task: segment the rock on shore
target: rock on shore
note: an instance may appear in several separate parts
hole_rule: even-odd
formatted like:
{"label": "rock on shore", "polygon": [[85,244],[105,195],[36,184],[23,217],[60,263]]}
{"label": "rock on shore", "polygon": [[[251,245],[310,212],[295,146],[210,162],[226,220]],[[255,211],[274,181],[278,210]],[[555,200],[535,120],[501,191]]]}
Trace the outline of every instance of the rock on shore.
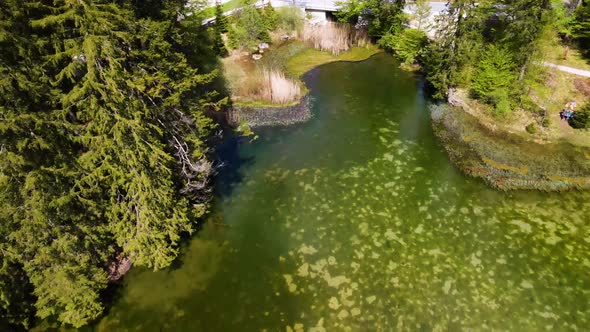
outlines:
{"label": "rock on shore", "polygon": [[244,121],[248,122],[251,127],[274,126],[285,126],[308,121],[312,116],[309,97],[306,96],[301,99],[299,103],[293,105],[281,107],[269,106],[249,106],[235,105],[227,112],[227,117],[229,125],[237,125]]}

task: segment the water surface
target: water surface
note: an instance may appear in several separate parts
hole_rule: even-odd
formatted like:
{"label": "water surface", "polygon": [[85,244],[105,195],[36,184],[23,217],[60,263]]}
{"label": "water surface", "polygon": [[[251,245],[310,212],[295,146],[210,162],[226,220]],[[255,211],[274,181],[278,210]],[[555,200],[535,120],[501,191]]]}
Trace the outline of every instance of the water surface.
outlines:
{"label": "water surface", "polygon": [[459,330],[582,330],[590,328],[590,238],[588,193],[547,194],[534,192],[500,193],[456,172],[432,134],[420,78],[399,70],[390,56],[382,54],[360,63],[333,63],[313,70],[305,77],[313,98],[313,120],[294,127],[257,130],[259,140],[229,139],[220,150],[220,157],[227,163],[217,181],[217,198],[209,222],[190,242],[173,268],[157,272],[135,269],[125,278],[119,297],[106,317],[95,326],[98,331],[132,330],[149,331],[316,331],[413,330],[434,331]]}

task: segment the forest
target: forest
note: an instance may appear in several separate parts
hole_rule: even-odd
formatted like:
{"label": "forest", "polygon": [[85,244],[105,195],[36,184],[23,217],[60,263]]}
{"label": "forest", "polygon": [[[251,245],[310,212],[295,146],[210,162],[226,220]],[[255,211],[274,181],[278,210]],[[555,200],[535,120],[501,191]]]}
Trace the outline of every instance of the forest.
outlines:
{"label": "forest", "polygon": [[[191,9],[186,0],[2,0],[0,8],[0,330],[27,329],[46,319],[77,328],[91,323],[104,314],[106,289],[133,265],[158,270],[170,266],[178,256],[181,242],[198,230],[199,223],[208,212],[212,196],[212,180],[217,167],[212,156],[221,135],[216,114],[229,103],[227,77],[222,77],[221,61],[236,49],[251,52],[261,43],[271,42],[273,30],[302,31],[304,17],[289,9],[275,11],[271,6],[256,9],[249,1],[237,17],[224,17],[221,5],[200,12]],[[412,14],[404,13],[405,0],[350,0],[340,3],[341,9],[336,15],[341,24],[363,24],[368,40],[397,57],[404,68],[421,71],[429,83],[428,90],[433,99],[446,100],[450,89],[463,88],[497,117],[521,108],[537,113],[545,107],[542,102],[547,74],[541,65],[545,50],[555,43],[562,45],[566,59],[575,48],[586,62],[590,57],[590,1],[567,2],[544,0],[453,0],[436,22],[427,21],[428,1],[416,0]],[[590,104],[581,106],[572,124],[580,128],[590,127]],[[297,91],[281,102],[299,99],[304,91],[292,78],[278,75],[280,81]],[[208,27],[201,22],[209,13],[217,16],[217,21]],[[428,28],[436,32],[434,38],[426,34]],[[355,37],[354,46],[362,43]]]}
{"label": "forest", "polygon": [[31,327],[34,316],[42,319],[52,317],[65,324],[79,327],[98,317],[104,310],[101,297],[114,273],[108,268],[128,258],[136,265],[157,269],[165,268],[177,257],[180,238],[195,231],[197,219],[206,212],[210,194],[209,179],[214,169],[208,155],[216,136],[215,124],[207,112],[216,110],[220,101],[213,87],[215,71],[208,69],[215,60],[209,47],[209,37],[197,16],[177,20],[184,7],[184,1],[30,1],[8,0],[0,4],[1,81],[0,86],[1,137],[0,260],[0,309],[4,331],[11,326]]}

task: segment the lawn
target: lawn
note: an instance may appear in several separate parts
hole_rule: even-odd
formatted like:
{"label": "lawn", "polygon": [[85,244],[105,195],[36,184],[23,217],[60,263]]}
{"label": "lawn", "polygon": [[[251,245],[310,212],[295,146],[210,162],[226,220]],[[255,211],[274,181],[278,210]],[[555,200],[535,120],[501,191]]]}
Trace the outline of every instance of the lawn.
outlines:
{"label": "lawn", "polygon": [[590,70],[590,59],[584,58],[579,50],[573,45],[569,49],[567,56],[564,60],[564,56],[566,52],[566,48],[563,44],[556,40],[543,47],[542,51],[545,56],[545,61],[559,65],[562,65],[584,70]]}
{"label": "lawn", "polygon": [[366,47],[354,47],[348,51],[341,53],[338,55],[332,55],[331,53],[311,48],[308,48],[288,59],[286,69],[293,76],[298,77],[310,70],[320,65],[327,63],[339,61],[361,61],[366,59],[375,54],[381,52],[376,46],[370,45]]}
{"label": "lawn", "polygon": [[[242,5],[242,0],[231,0],[227,2],[222,4],[223,11],[225,12],[236,8]],[[202,17],[206,18],[210,18],[214,16],[215,16],[215,6],[210,7],[206,8],[202,11]]]}

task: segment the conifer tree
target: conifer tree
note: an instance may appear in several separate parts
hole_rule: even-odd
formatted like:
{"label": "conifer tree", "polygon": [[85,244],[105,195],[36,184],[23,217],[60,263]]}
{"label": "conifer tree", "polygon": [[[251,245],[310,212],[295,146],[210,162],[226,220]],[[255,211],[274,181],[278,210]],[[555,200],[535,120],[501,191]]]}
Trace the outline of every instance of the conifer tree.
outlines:
{"label": "conifer tree", "polygon": [[217,2],[215,8],[215,25],[218,30],[222,33],[227,33],[228,31],[228,19],[224,14],[223,7],[221,3],[222,2]]}
{"label": "conifer tree", "polygon": [[226,56],[228,52],[223,39],[222,34],[228,32],[228,26],[227,17],[223,15],[223,10],[222,6],[220,2],[217,2],[215,9],[215,24],[211,32],[213,35],[213,49],[215,54],[219,56]]}
{"label": "conifer tree", "polygon": [[428,18],[430,17],[430,13],[432,8],[427,0],[416,0],[413,5],[411,16],[411,19],[416,22],[416,28],[419,30],[427,30],[431,27],[428,23]]}
{"label": "conifer tree", "polygon": [[439,19],[437,23],[437,39],[425,51],[423,58],[424,66],[427,73],[427,78],[434,90],[434,98],[446,98],[448,87],[454,87],[469,82],[482,44],[482,23],[484,17],[478,7],[484,5],[472,0],[457,0],[449,4],[446,12]]}
{"label": "conifer tree", "polygon": [[586,53],[590,53],[590,2],[585,1],[582,5],[578,7],[575,13],[574,18],[572,22],[570,27],[569,27],[573,34],[574,38],[577,38],[581,43],[583,48]]}
{"label": "conifer tree", "polygon": [[[79,327],[102,314],[100,293],[107,285],[106,264],[117,255],[129,256],[135,264],[157,269],[168,266],[177,254],[180,234],[193,232],[195,222],[206,210],[209,197],[208,179],[213,167],[208,160],[208,140],[215,126],[203,111],[212,105],[210,101],[216,95],[207,88],[215,75],[198,72],[196,57],[187,58],[183,52],[191,35],[177,16],[184,8],[183,0],[158,4],[132,1],[31,1],[24,6],[20,1],[10,0],[1,3],[0,43],[7,52],[0,53],[0,111],[4,120],[0,125],[0,133],[4,139],[0,155],[0,182],[3,188],[0,198],[1,269],[0,274],[0,312],[13,312],[18,293],[5,291],[18,277],[8,278],[8,273],[22,271],[24,289],[30,281],[38,318],[56,317],[59,321]],[[20,315],[10,314],[23,325],[27,324],[28,313],[23,309]]]}
{"label": "conifer tree", "polygon": [[544,29],[548,28],[552,22],[553,10],[550,0],[537,0],[531,1],[525,0],[506,0],[503,21],[504,26],[501,43],[510,49],[513,55],[516,65],[520,68],[519,75],[519,80],[523,80],[527,66],[531,60],[534,53],[538,51],[539,41],[543,33]]}

